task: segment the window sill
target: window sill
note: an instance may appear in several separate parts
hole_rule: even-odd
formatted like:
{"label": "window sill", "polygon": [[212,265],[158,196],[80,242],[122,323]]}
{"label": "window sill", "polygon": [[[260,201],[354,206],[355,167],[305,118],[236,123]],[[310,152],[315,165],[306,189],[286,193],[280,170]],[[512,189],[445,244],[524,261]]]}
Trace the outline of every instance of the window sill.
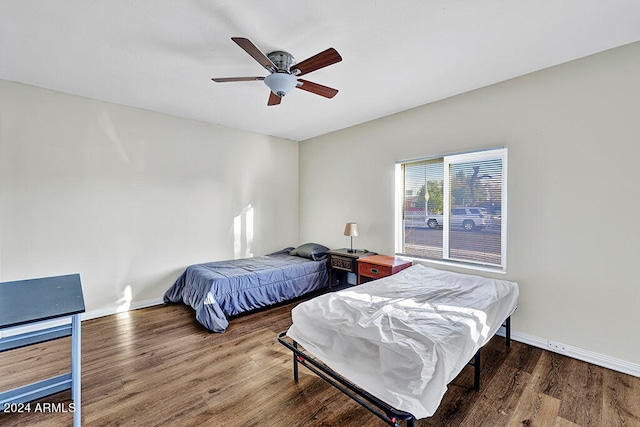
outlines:
{"label": "window sill", "polygon": [[429,266],[441,266],[454,267],[463,270],[481,271],[484,272],[506,275],[507,273],[506,268],[470,264],[444,260],[434,260],[414,257],[404,254],[396,253],[395,255],[404,259],[410,260],[414,263],[420,263]]}

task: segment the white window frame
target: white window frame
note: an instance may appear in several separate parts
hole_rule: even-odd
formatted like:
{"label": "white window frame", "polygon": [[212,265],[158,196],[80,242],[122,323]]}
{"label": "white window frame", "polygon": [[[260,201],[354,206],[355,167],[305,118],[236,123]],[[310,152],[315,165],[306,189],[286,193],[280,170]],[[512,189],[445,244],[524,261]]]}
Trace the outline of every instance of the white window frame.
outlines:
{"label": "white window frame", "polygon": [[[443,204],[445,208],[443,214],[443,255],[442,260],[427,258],[412,258],[418,261],[428,263],[452,265],[472,269],[506,273],[507,267],[507,228],[508,214],[507,209],[508,203],[507,178],[508,174],[507,161],[507,148],[501,147],[479,151],[437,156],[401,161],[396,163],[395,173],[396,177],[395,188],[396,199],[395,220],[395,253],[407,257],[403,252],[404,246],[403,201],[404,178],[402,170],[402,165],[430,159],[443,158],[443,178],[444,184],[443,193]],[[486,160],[501,159],[501,165],[502,180],[501,191],[501,265],[496,265],[456,259],[450,256],[450,217],[451,207],[450,182],[449,178],[451,165],[455,164]]]}

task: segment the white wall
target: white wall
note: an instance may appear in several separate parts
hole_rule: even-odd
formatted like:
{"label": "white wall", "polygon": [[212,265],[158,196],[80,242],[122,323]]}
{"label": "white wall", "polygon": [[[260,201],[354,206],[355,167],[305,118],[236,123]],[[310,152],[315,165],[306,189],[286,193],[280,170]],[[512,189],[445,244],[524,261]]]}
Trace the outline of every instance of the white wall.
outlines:
{"label": "white wall", "polygon": [[392,255],[394,250],[394,163],[399,160],[501,146],[508,147],[508,279],[520,282],[521,296],[512,327],[517,331],[636,364],[640,363],[640,342],[637,330],[640,301],[640,222],[635,218],[640,209],[640,42],[613,50],[300,143],[300,240],[320,240],[334,247],[347,247],[350,241],[341,234],[346,221],[357,221],[362,235],[354,240],[357,247]]}
{"label": "white wall", "polygon": [[[123,305],[126,286],[132,289],[133,302],[160,298],[187,264],[270,252],[300,242],[317,241],[337,248],[350,243],[342,234],[345,221],[357,221],[362,235],[354,240],[357,247],[393,254],[394,164],[398,160],[505,145],[509,150],[509,230],[507,278],[521,283],[520,307],[514,317],[514,330],[639,364],[640,342],[636,339],[640,296],[637,263],[640,256],[640,226],[633,214],[640,210],[640,42],[301,143],[233,130],[4,81],[0,81],[0,281],[80,272],[88,311],[111,310]],[[250,205],[254,212],[254,233],[251,247],[234,237],[234,219],[244,215]],[[300,216],[300,235],[294,228]]]}
{"label": "white wall", "polygon": [[[0,281],[6,281],[79,272],[81,276],[87,310],[105,312],[125,307],[125,289],[130,286],[133,302],[160,299],[186,265],[253,254],[260,255],[297,244],[298,208],[298,143],[235,130],[4,81],[0,81]],[[253,215],[253,240],[247,244],[246,217],[251,208]],[[234,235],[234,221],[238,217],[242,228],[239,240]]]}

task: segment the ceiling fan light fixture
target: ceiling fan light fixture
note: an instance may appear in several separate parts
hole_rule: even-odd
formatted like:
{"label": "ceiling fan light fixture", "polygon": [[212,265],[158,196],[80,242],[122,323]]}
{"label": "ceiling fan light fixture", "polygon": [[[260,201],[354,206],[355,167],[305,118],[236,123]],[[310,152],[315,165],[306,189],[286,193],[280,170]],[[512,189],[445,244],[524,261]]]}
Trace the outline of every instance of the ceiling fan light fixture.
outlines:
{"label": "ceiling fan light fixture", "polygon": [[297,87],[307,92],[327,98],[332,98],[338,93],[336,89],[309,81],[296,78],[298,77],[339,62],[343,59],[334,48],[329,48],[298,63],[290,53],[283,51],[275,51],[266,55],[254,44],[249,39],[241,37],[232,37],[233,41],[271,74],[265,77],[235,77],[211,78],[216,83],[248,81],[258,81],[263,80],[270,90],[267,106],[279,105],[282,99],[292,89]]}
{"label": "ceiling fan light fixture", "polygon": [[283,97],[292,89],[297,86],[297,78],[294,76],[285,72],[277,72],[269,75],[264,78],[264,83],[269,87],[272,92],[281,97]]}

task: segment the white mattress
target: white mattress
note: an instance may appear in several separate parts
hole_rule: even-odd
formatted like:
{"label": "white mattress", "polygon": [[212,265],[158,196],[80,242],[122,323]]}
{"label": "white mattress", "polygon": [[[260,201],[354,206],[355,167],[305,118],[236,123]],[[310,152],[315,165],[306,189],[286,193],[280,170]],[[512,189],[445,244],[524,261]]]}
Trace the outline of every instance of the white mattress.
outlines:
{"label": "white mattress", "polygon": [[449,384],[473,357],[477,350],[491,338],[506,319],[515,310],[519,291],[517,283],[437,270],[420,265],[415,265],[394,275],[337,292],[325,294],[300,304],[292,310],[293,324],[286,334],[304,346],[306,350],[344,377],[397,409],[412,413],[418,419],[430,416],[435,412]]}

